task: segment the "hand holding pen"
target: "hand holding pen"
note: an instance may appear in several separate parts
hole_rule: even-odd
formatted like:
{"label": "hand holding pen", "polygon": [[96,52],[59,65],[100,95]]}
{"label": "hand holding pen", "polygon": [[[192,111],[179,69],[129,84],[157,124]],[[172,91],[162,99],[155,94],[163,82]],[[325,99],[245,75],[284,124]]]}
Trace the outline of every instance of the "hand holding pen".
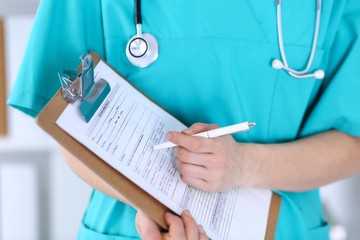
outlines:
{"label": "hand holding pen", "polygon": [[[247,153],[247,148],[248,144],[236,142],[230,134],[235,132],[248,130],[255,124],[246,122],[241,124],[240,130],[236,131],[233,130],[229,132],[229,128],[219,128],[219,126],[214,124],[209,124],[197,123],[181,133],[177,132],[167,132],[166,137],[169,141],[177,146],[173,148],[174,156],[174,163],[180,174],[183,181],[190,186],[206,191],[226,191],[235,187],[243,186],[249,178],[249,175],[253,174],[251,171],[253,163],[251,155]],[[215,137],[213,133],[218,133],[220,137]],[[201,137],[194,137],[195,134]],[[208,139],[208,137],[213,137],[212,139]]]}
{"label": "hand holding pen", "polygon": [[[240,132],[248,131],[249,130],[256,125],[254,122],[244,122],[236,124],[225,127],[219,128],[191,135],[194,136],[202,137],[210,139],[235,133]],[[169,148],[177,146],[177,145],[171,142],[164,142],[153,147],[154,150],[160,149]]]}

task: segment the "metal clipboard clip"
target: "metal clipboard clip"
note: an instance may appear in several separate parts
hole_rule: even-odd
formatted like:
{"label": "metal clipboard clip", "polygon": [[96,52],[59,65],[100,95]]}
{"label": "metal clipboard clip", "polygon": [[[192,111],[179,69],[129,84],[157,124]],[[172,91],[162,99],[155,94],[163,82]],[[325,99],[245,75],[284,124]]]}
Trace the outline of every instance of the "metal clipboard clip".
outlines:
{"label": "metal clipboard clip", "polygon": [[65,70],[61,73],[58,74],[61,85],[62,97],[69,103],[73,103],[78,100],[82,101],[81,102],[79,108],[82,115],[86,122],[89,122],[92,117],[101,104],[109,93],[111,89],[109,84],[106,80],[102,78],[95,82],[94,75],[94,62],[92,57],[89,53],[85,53],[80,56],[82,63],[82,73],[72,70]]}

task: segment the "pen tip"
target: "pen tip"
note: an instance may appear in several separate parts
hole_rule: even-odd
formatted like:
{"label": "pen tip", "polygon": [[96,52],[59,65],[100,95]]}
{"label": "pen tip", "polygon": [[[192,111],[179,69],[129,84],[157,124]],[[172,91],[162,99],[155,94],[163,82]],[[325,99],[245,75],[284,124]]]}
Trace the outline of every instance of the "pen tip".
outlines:
{"label": "pen tip", "polygon": [[249,127],[253,127],[257,125],[256,124],[255,122],[250,122],[248,123]]}

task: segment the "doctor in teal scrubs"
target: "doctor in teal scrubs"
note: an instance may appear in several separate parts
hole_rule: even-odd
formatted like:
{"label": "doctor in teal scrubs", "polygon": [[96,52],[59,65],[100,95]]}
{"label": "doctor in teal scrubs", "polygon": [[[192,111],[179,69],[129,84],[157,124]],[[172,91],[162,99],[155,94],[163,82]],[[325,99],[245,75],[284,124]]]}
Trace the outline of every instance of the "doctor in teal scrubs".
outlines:
{"label": "doctor in teal scrubs", "polygon": [[[360,0],[323,0],[318,32],[315,29],[317,0],[281,0],[281,32],[286,59],[281,55],[278,32],[277,7],[275,0],[175,1],[142,0],[143,32],[148,32],[155,36],[160,47],[158,59],[145,69],[132,65],[126,57],[125,50],[128,40],[135,34],[134,1],[104,0],[41,0],[35,21],[18,77],[9,99],[9,104],[34,117],[38,114],[60,86],[57,73],[65,69],[75,69],[79,62],[78,58],[84,51],[95,51],[149,97],[188,126],[198,122],[210,124],[196,124],[185,133],[170,132],[167,137],[180,146],[173,149],[177,157],[175,161],[184,181],[195,187],[210,191],[223,191],[235,187],[248,186],[272,189],[280,195],[282,199],[275,239],[328,239],[330,227],[324,218],[317,187],[356,174],[360,169]],[[78,239],[117,240],[140,238],[135,226],[136,209],[118,200],[123,200],[91,172],[78,162],[76,158],[64,151],[66,160],[76,173],[98,190],[94,190],[79,230]],[[209,140],[190,137],[189,133],[232,124],[247,120],[256,122],[258,126],[249,132]],[[299,79],[284,69],[274,69],[271,62],[278,58],[277,67],[282,64],[295,69],[305,68],[310,56],[315,31],[319,34],[308,75],[322,68],[320,76]],[[138,218],[138,227],[143,235],[161,234],[141,213]],[[171,227],[178,232],[184,231],[179,224]]]}

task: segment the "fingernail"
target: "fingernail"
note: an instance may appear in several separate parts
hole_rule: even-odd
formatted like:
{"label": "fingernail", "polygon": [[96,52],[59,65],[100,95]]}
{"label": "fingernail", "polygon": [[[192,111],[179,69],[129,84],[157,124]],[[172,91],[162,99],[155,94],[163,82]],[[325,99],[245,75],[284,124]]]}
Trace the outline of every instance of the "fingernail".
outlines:
{"label": "fingernail", "polygon": [[172,135],[170,132],[167,132],[165,136],[166,139],[169,140],[171,139]]}
{"label": "fingernail", "polygon": [[166,220],[170,218],[172,214],[168,212],[167,211],[164,215],[164,217]]}
{"label": "fingernail", "polygon": [[140,236],[142,236],[142,232],[140,227],[136,222],[136,228]]}
{"label": "fingernail", "polygon": [[136,228],[140,236],[142,235],[142,233],[141,228],[139,224],[139,220],[142,219],[143,212],[140,210],[138,210],[138,211],[135,223],[136,224]]}
{"label": "fingernail", "polygon": [[202,234],[206,234],[204,229],[202,225],[198,225],[198,231]]}
{"label": "fingernail", "polygon": [[190,128],[186,129],[181,132],[188,135],[191,135],[193,132],[194,131]]}
{"label": "fingernail", "polygon": [[186,208],[183,212],[186,216],[191,217],[192,217],[190,211],[187,209]]}

